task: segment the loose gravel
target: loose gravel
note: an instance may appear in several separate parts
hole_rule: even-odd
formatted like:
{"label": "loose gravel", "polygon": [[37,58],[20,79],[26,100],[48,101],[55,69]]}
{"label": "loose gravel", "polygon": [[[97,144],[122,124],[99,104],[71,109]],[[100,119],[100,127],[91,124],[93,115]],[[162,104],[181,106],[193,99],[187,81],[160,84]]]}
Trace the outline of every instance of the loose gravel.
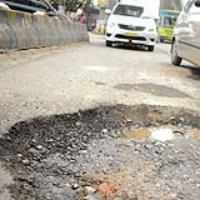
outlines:
{"label": "loose gravel", "polygon": [[[170,200],[174,199],[197,200],[200,195],[199,189],[200,185],[200,148],[198,136],[200,125],[200,115],[192,111],[177,108],[141,105],[135,106],[115,105],[117,106],[104,106],[93,109],[72,114],[68,114],[40,117],[17,123],[0,139],[0,160],[9,170],[13,176],[14,184],[9,186],[9,190],[14,200],[81,200],[85,199],[92,200],[110,200],[144,200],[148,199],[159,200]],[[139,137],[130,136],[130,132],[136,133],[138,129],[142,135],[141,129],[146,130],[153,130],[162,127],[167,127],[172,129],[175,136],[173,140],[163,142],[151,139],[148,134],[143,134],[143,137]]]}

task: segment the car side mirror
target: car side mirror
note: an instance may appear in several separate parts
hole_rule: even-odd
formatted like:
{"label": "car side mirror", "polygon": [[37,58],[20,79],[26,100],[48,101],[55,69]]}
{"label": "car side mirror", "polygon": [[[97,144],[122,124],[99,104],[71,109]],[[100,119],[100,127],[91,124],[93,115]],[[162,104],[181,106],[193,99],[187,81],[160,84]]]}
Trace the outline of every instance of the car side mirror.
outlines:
{"label": "car side mirror", "polygon": [[195,2],[195,6],[198,7],[200,7],[200,0],[196,0]]}
{"label": "car side mirror", "polygon": [[188,8],[187,3],[184,7],[183,11],[184,11],[185,14],[188,10]]}
{"label": "car side mirror", "polygon": [[112,11],[110,9],[106,9],[105,12],[105,14],[110,15]]}

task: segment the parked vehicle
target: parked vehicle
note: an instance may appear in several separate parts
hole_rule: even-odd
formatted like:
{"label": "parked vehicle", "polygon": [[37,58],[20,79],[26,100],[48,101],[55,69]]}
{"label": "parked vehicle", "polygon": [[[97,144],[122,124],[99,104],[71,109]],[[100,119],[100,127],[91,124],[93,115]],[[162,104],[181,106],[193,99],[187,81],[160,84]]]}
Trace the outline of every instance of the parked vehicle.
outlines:
{"label": "parked vehicle", "polygon": [[85,11],[87,18],[87,27],[88,31],[93,31],[96,27],[98,16],[99,18],[100,11],[99,9],[92,7],[87,7],[85,10]]}
{"label": "parked vehicle", "polygon": [[[106,32],[106,45],[111,46],[117,43],[125,44],[129,43],[137,45],[147,46],[149,51],[154,51],[154,47],[156,43],[158,34],[156,26],[155,17],[159,15],[159,7],[155,4],[151,4],[156,6],[155,12],[151,13],[152,9],[146,1],[138,0],[133,0],[129,1],[120,1],[114,8],[112,12],[110,12],[110,16],[107,23]],[[108,9],[106,13],[109,13]]]}
{"label": "parked vehicle", "polygon": [[180,12],[179,11],[171,10],[160,10],[160,16],[159,29],[159,33],[160,41],[162,42],[166,41],[171,42],[173,37],[173,33],[174,27],[176,23],[177,18]]}
{"label": "parked vehicle", "polygon": [[49,14],[50,15],[55,15],[56,13],[55,9],[47,2],[49,1],[43,0],[0,0],[0,2],[8,6],[10,9],[25,12],[32,13],[32,14],[36,13],[40,13],[44,12]]}
{"label": "parked vehicle", "polygon": [[187,60],[197,65],[200,65],[200,0],[189,0],[178,18],[177,23],[175,27],[173,40],[171,50],[171,62],[175,65],[180,65],[182,60],[183,59]]}

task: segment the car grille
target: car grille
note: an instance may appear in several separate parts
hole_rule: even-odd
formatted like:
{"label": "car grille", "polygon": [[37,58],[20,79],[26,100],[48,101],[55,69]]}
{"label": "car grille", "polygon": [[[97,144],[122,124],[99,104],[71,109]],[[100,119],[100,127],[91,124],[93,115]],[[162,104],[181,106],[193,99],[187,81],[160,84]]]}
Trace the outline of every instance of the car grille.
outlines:
{"label": "car grille", "polygon": [[146,38],[145,37],[137,36],[129,36],[118,34],[114,37],[121,39],[135,40],[142,41],[146,41]]}
{"label": "car grille", "polygon": [[137,26],[127,25],[120,24],[118,25],[120,29],[128,30],[133,31],[144,31],[145,29],[146,28],[141,26]]}

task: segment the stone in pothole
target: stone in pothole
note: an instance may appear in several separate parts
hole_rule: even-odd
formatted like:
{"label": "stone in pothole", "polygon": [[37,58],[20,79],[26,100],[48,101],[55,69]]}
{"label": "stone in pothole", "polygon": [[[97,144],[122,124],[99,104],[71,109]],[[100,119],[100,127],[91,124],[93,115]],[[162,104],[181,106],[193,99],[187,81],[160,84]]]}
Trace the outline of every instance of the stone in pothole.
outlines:
{"label": "stone in pothole", "polygon": [[151,138],[153,140],[159,141],[163,142],[168,141],[175,139],[175,136],[172,129],[166,128],[159,128],[161,129],[156,129],[152,131]]}

